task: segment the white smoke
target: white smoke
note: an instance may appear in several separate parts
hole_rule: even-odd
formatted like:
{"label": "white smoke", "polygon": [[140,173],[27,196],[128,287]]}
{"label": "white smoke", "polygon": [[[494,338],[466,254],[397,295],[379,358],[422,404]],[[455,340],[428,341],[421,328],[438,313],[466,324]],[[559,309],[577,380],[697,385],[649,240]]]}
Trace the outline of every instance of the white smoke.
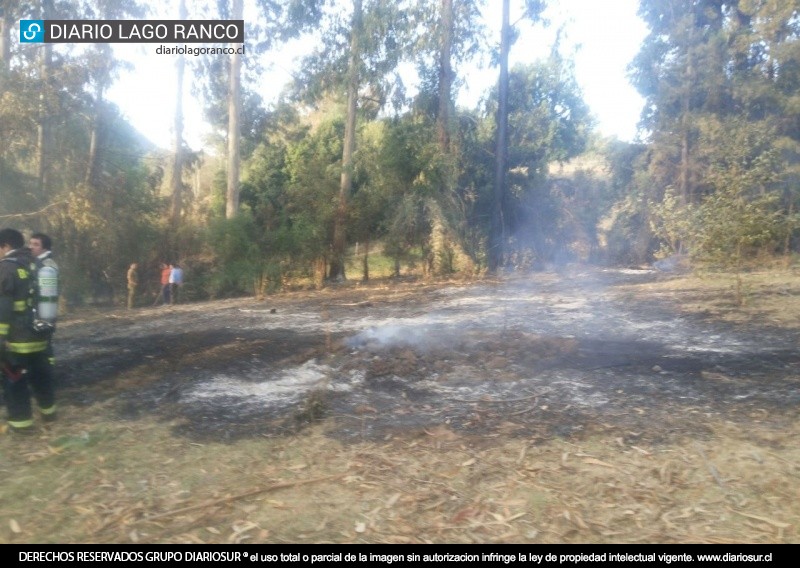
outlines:
{"label": "white smoke", "polygon": [[348,377],[340,377],[337,381],[332,380],[336,372],[331,367],[319,364],[313,359],[298,367],[282,370],[272,377],[268,374],[258,375],[243,379],[239,376],[218,374],[182,395],[182,402],[187,403],[220,399],[235,400],[240,404],[248,406],[265,406],[277,403],[284,405],[301,401],[310,391],[322,389],[338,392],[347,392],[363,380],[363,375],[354,372]]}

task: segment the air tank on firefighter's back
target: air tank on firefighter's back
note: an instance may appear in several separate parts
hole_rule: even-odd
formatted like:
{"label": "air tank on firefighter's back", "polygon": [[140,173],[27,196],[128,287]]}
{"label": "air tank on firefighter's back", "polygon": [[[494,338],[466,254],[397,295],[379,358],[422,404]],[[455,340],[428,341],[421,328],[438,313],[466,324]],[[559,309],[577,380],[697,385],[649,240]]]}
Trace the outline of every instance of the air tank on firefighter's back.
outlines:
{"label": "air tank on firefighter's back", "polygon": [[50,266],[44,265],[38,271],[39,300],[38,303],[38,317],[51,323],[55,323],[58,312],[58,273],[56,269]]}

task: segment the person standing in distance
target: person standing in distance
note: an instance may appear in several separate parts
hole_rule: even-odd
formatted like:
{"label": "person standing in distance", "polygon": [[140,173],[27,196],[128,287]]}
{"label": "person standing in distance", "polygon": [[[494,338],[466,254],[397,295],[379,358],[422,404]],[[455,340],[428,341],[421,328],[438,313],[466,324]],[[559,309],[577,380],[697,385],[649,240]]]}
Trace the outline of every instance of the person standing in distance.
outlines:
{"label": "person standing in distance", "polygon": [[138,267],[137,263],[132,263],[129,268],[127,274],[127,288],[128,292],[127,303],[127,309],[133,309],[134,305],[136,290],[138,283],[138,273],[137,269]]}
{"label": "person standing in distance", "polygon": [[55,389],[51,365],[48,359],[49,338],[42,336],[34,330],[35,283],[31,280],[35,277],[35,260],[25,246],[24,236],[18,231],[10,228],[0,229],[0,363],[9,427],[12,432],[33,433],[33,415],[31,401],[31,390],[36,401],[43,420],[52,421],[56,418]]}
{"label": "person standing in distance", "polygon": [[170,286],[170,296],[171,300],[169,304],[173,304],[177,303],[178,289],[183,283],[183,270],[176,262],[171,269],[169,280]]}
{"label": "person standing in distance", "polygon": [[160,268],[161,269],[160,276],[160,283],[161,287],[159,295],[157,296],[153,306],[157,306],[160,300],[164,306],[170,303],[170,286],[171,265],[165,263],[161,263]]}

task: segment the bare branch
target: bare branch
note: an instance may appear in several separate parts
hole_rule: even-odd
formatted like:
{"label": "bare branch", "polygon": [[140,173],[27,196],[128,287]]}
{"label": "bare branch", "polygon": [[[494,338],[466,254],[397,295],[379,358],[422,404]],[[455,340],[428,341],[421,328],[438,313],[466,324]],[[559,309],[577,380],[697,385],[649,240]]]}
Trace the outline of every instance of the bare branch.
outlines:
{"label": "bare branch", "polygon": [[50,204],[41,209],[37,211],[25,213],[18,213],[14,214],[0,215],[0,219],[23,218],[36,216],[50,209],[60,205],[66,204],[68,200],[62,200]]}

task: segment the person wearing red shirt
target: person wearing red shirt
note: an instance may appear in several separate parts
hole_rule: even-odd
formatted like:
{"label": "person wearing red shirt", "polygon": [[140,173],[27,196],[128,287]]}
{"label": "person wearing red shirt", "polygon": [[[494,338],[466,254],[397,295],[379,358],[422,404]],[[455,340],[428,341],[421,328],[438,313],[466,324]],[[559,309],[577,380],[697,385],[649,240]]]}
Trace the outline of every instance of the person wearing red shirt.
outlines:
{"label": "person wearing red shirt", "polygon": [[157,306],[161,300],[162,305],[169,305],[171,301],[170,288],[170,275],[173,267],[169,264],[163,263],[160,265],[161,269],[161,279],[160,277],[161,291],[153,305]]}

